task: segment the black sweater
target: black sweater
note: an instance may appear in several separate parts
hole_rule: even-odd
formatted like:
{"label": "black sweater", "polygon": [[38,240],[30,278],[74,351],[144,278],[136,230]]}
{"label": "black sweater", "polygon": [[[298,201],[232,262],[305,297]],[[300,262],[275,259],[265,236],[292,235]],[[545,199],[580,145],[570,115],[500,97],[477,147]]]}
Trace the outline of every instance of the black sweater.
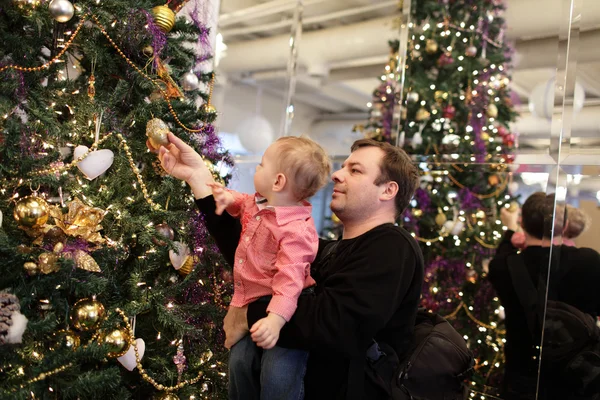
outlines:
{"label": "black sweater", "polygon": [[[350,360],[365,358],[366,350],[374,339],[384,341],[394,347],[400,357],[408,351],[411,342],[423,278],[423,259],[420,249],[412,237],[404,229],[385,223],[358,237],[340,241],[336,249],[334,259],[321,268],[322,250],[330,241],[320,240],[319,252],[311,270],[312,275],[317,283],[314,296],[301,296],[294,316],[282,329],[278,346],[309,349],[310,354],[305,382],[306,400],[344,398]],[[228,215],[216,216],[213,197],[197,200],[198,207],[204,214],[207,227],[227,260],[232,262],[239,237],[239,229]],[[266,304],[258,302],[248,305],[248,322],[249,326],[266,315]],[[376,399],[373,388],[365,384],[365,398]]]}
{"label": "black sweater", "polygon": [[[518,374],[528,375],[537,373],[537,361],[532,360],[532,350],[533,340],[529,332],[524,312],[513,286],[508,268],[507,256],[518,251],[512,244],[510,240],[514,232],[508,231],[498,248],[496,254],[489,267],[489,278],[497,292],[502,305],[505,309],[507,332],[505,350],[507,375],[514,376]],[[562,245],[554,247],[553,251],[560,259],[558,271],[552,273],[550,277],[551,284],[559,279],[556,294],[552,300],[557,300],[571,305],[595,317],[600,313],[600,291],[598,287],[600,283],[600,255],[595,250],[587,248],[577,248]],[[548,269],[550,248],[546,247],[532,246],[520,252],[533,283],[537,289],[541,273],[545,276]]]}

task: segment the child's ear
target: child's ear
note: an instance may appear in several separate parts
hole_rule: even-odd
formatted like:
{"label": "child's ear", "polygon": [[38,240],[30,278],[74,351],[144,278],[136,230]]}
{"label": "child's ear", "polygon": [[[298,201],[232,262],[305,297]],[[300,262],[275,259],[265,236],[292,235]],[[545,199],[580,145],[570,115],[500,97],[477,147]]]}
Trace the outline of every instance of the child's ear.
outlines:
{"label": "child's ear", "polygon": [[272,188],[273,192],[278,192],[283,190],[284,189],[287,182],[287,178],[286,177],[283,173],[280,173],[276,175],[275,183],[274,181]]}

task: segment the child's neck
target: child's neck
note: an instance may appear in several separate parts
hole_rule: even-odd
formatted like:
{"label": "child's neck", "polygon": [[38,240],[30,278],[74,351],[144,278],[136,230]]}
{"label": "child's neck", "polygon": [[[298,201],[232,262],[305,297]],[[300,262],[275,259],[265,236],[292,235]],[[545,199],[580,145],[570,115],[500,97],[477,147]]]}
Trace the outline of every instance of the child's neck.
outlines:
{"label": "child's neck", "polygon": [[293,196],[287,193],[280,192],[278,193],[272,193],[267,199],[267,205],[274,207],[284,207],[297,206],[302,205],[302,200],[298,200]]}

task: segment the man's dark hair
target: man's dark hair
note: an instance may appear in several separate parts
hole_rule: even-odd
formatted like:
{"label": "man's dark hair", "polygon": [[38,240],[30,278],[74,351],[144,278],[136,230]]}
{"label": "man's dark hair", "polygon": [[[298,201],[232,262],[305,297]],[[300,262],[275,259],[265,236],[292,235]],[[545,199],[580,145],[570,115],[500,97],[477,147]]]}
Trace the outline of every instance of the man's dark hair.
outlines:
{"label": "man's dark hair", "polygon": [[419,174],[416,166],[406,152],[400,148],[385,142],[380,142],[370,139],[361,139],[354,142],[351,149],[352,152],[360,148],[367,147],[376,147],[381,149],[384,153],[380,166],[381,173],[374,182],[377,186],[391,181],[398,183],[398,192],[395,198],[396,218],[406,209],[419,183]]}
{"label": "man's dark hair", "polygon": [[530,196],[523,205],[522,210],[522,224],[524,231],[536,239],[551,238],[553,231],[555,235],[562,233],[565,218],[563,206],[557,205],[556,212],[556,217],[554,220],[554,214],[555,194],[546,194],[542,192],[536,192]]}

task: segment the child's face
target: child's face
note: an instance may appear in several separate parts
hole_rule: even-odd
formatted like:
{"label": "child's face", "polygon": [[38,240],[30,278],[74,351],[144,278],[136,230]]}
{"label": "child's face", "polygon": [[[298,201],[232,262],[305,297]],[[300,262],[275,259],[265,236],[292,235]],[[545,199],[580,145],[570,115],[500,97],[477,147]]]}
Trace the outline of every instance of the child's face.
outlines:
{"label": "child's face", "polygon": [[268,147],[263,156],[260,164],[256,168],[256,172],[254,176],[254,182],[255,190],[263,197],[269,199],[272,192],[272,188],[277,178],[277,174],[281,171],[277,171],[277,142]]}

